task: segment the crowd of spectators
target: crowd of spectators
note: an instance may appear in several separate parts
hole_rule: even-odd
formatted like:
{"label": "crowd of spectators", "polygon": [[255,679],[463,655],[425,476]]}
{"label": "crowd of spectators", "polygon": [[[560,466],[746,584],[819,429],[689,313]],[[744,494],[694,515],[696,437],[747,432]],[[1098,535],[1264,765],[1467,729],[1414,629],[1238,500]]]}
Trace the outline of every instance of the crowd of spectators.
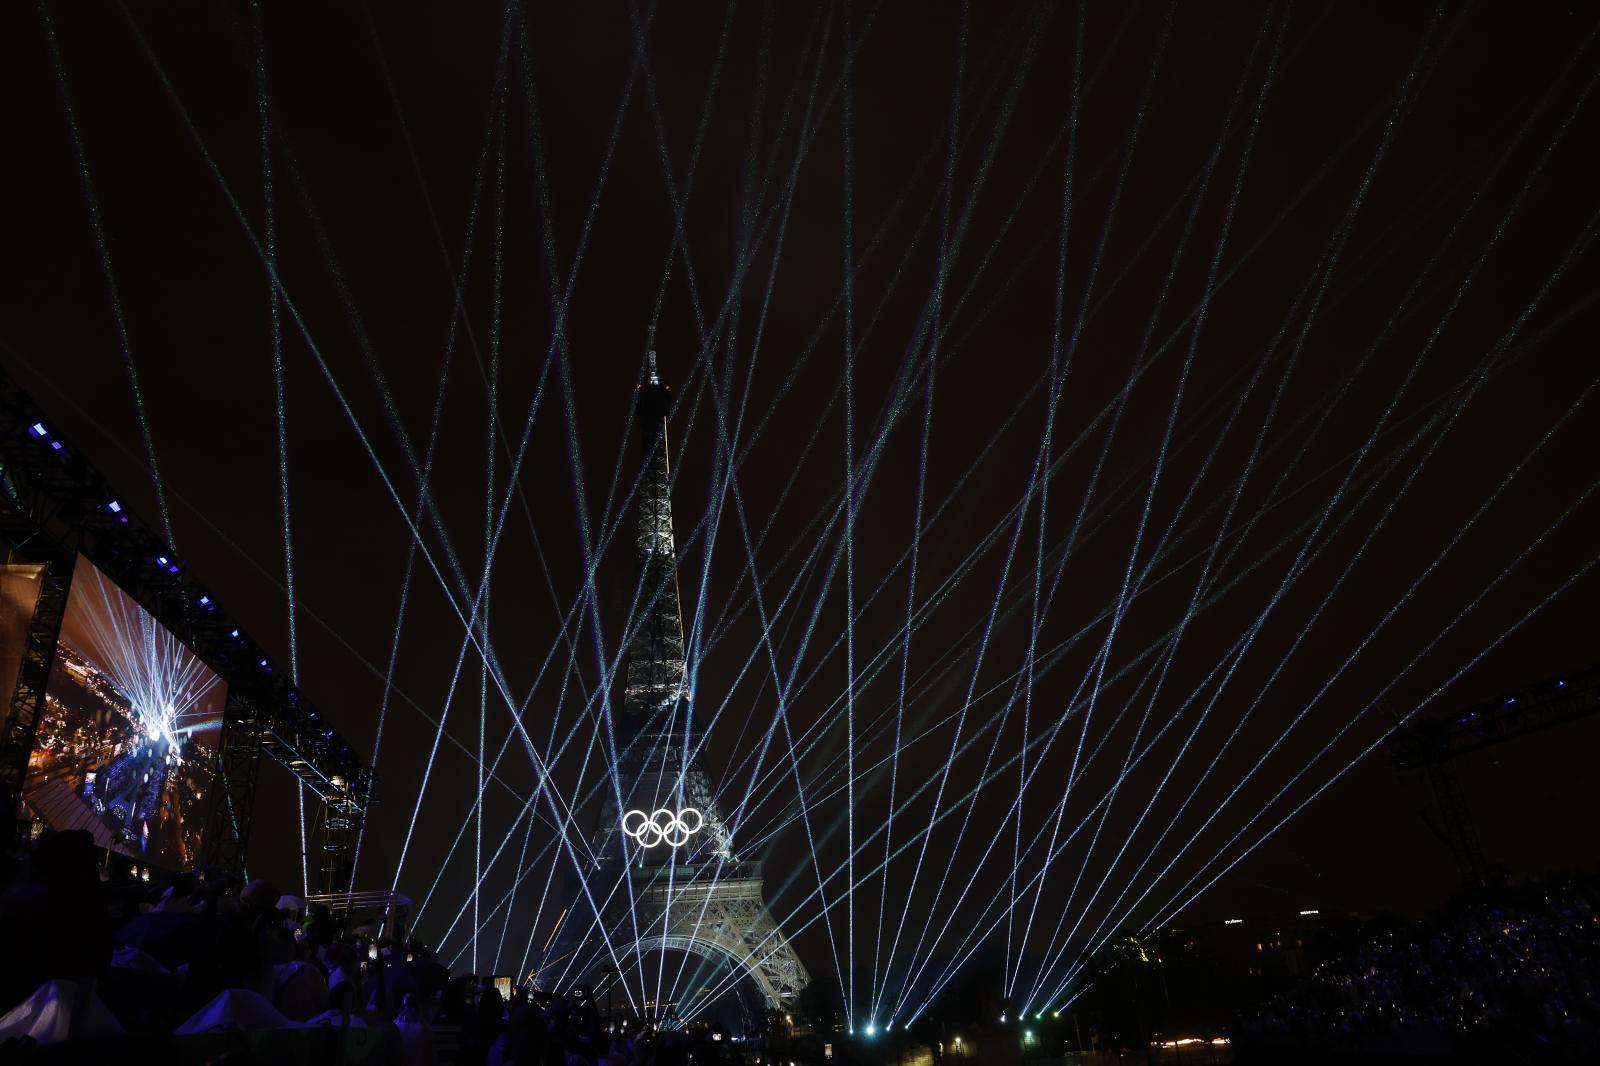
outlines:
{"label": "crowd of spectators", "polygon": [[[370,1062],[490,1064],[504,1066],[660,1066],[741,1061],[724,1033],[608,1023],[582,988],[564,996],[513,988],[508,999],[489,978],[452,974],[421,945],[394,930],[315,907],[260,880],[245,882],[214,867],[182,874],[165,884],[151,882],[148,871],[108,865],[86,832],[47,833],[15,853],[0,853],[0,937],[8,962],[0,970],[0,1059],[31,1054],[39,1062],[75,1061],[69,1049],[112,1044],[128,1053],[113,1061],[252,1062],[323,1061],[333,1055]],[[294,1040],[218,1042],[219,1036],[319,1029]],[[345,1055],[356,1044],[363,1054]]]}
{"label": "crowd of spectators", "polygon": [[1548,883],[1489,889],[1469,894],[1434,919],[1412,926],[1391,925],[1369,937],[1359,949],[1316,965],[1294,989],[1255,1013],[1240,1026],[1241,1042],[1258,1046],[1316,1048],[1335,1056],[1352,1052],[1457,1059],[1473,1051],[1501,1047],[1542,1048],[1552,1060],[1600,1061],[1600,882],[1591,876],[1571,876]]}

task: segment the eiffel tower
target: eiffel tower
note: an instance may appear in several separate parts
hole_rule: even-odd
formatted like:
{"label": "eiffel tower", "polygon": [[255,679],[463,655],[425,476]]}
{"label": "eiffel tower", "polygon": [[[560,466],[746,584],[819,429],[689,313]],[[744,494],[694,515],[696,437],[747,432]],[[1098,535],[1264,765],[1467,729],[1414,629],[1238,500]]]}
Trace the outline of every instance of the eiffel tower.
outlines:
{"label": "eiffel tower", "polygon": [[[639,489],[637,550],[640,581],[627,654],[623,710],[614,723],[617,787],[607,787],[591,845],[594,863],[550,957],[596,958],[626,969],[638,956],[664,949],[687,952],[741,971],[753,981],[769,1008],[780,1008],[809,982],[807,971],[778,926],[764,900],[760,863],[737,855],[711,779],[700,756],[686,676],[685,647],[671,510],[669,452],[665,426],[672,393],[659,379],[652,350],[647,378],[638,391],[636,413],[641,431],[642,475]],[[604,937],[592,917],[598,906]]]}

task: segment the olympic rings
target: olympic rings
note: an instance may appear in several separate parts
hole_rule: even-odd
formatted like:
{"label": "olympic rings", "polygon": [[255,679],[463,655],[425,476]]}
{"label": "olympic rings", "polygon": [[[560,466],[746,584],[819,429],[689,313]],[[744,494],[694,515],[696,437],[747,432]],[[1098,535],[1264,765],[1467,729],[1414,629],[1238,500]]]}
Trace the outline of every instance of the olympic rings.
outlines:
{"label": "olympic rings", "polygon": [[687,808],[677,811],[667,808],[659,808],[649,813],[636,809],[627,811],[622,818],[622,831],[646,849],[665,843],[674,848],[680,847],[687,843],[690,837],[701,830],[704,824],[704,815],[696,808]]}

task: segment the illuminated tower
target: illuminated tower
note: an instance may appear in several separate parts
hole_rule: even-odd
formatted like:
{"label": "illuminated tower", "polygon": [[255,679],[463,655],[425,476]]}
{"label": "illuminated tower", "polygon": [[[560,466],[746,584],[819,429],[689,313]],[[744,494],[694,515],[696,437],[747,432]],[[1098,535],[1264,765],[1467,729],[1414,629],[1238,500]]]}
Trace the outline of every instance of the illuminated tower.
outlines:
{"label": "illuminated tower", "polygon": [[[628,643],[622,711],[613,722],[622,807],[617,807],[617,790],[608,790],[594,852],[604,866],[628,865],[638,870],[690,862],[737,863],[729,832],[715,797],[715,787],[696,749],[703,739],[695,727],[685,659],[685,639],[677,576],[671,501],[671,468],[665,421],[671,405],[671,391],[659,380],[652,351],[647,379],[637,392],[636,411],[642,439],[636,553],[637,583],[627,634]],[[655,821],[627,817],[634,809]],[[663,831],[670,812],[673,827]]]}
{"label": "illuminated tower", "polygon": [[694,720],[685,657],[685,639],[677,577],[670,492],[671,470],[666,428],[672,393],[660,380],[651,351],[647,379],[639,389],[635,411],[640,425],[642,470],[638,493],[637,588],[627,632],[628,649],[622,710],[613,719],[616,785],[607,787],[591,846],[594,863],[578,911],[590,906],[587,921],[574,914],[563,926],[561,944],[580,956],[610,961],[588,900],[597,905],[617,959],[664,948],[688,952],[729,965],[750,977],[770,1007],[780,1007],[809,982],[809,976],[765,905],[760,863],[739,858],[698,747],[703,739]]}

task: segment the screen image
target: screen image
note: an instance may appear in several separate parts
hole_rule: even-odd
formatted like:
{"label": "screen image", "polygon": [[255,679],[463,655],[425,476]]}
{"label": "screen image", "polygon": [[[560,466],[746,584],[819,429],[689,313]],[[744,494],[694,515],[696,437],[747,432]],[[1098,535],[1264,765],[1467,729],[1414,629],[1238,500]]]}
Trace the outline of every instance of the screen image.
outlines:
{"label": "screen image", "polygon": [[51,828],[89,830],[99,845],[172,870],[190,869],[198,860],[210,802],[226,692],[222,680],[91,563],[78,557],[24,787],[24,799]]}
{"label": "screen image", "polygon": [[28,632],[40,593],[40,578],[45,568],[41,565],[32,564],[0,563],[0,728],[3,728],[10,711]]}

